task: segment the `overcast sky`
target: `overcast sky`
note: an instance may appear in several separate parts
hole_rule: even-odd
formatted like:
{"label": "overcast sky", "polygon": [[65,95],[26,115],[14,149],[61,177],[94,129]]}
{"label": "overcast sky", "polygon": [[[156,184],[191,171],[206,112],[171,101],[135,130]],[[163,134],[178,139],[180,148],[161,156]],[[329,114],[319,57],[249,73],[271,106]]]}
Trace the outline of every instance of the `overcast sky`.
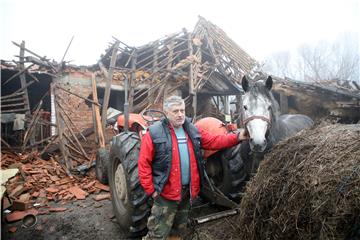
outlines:
{"label": "overcast sky", "polygon": [[355,33],[359,42],[360,28],[360,0],[247,0],[224,0],[220,1],[206,0],[129,0],[125,1],[119,0],[112,1],[108,0],[89,1],[71,0],[0,0],[1,59],[12,60],[19,54],[19,49],[13,45],[11,41],[20,43],[23,39],[29,49],[40,55],[60,61],[72,36],[74,40],[65,59],[66,61],[73,60],[72,64],[87,65],[96,63],[100,56],[106,49],[113,36],[132,46],[139,46],[185,28],[192,31],[200,15],[224,30],[235,42],[252,56],[261,62],[269,54],[279,51],[293,50],[303,43],[312,43],[322,40],[334,41],[340,34],[347,32]]}

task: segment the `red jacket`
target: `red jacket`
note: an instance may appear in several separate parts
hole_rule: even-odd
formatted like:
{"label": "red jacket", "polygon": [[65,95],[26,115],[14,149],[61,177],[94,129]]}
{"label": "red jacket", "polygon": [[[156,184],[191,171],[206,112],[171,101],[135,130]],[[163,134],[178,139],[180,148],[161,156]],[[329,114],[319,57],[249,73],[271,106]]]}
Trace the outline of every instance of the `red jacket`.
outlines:
{"label": "red jacket", "polygon": [[[154,146],[149,131],[142,138],[138,164],[138,171],[140,182],[147,195],[151,195],[155,190],[153,185],[152,168],[152,162],[154,155]],[[168,180],[163,189],[161,196],[170,200],[181,200],[181,178],[180,155],[179,153],[176,135],[173,128],[169,127],[173,145],[172,154],[173,155],[170,174]],[[201,135],[201,148],[208,150],[218,150],[231,147],[239,143],[238,139],[236,134],[218,135],[212,135],[198,127],[199,132]],[[191,178],[190,183],[191,197],[194,199],[199,194],[200,188],[200,178],[194,152],[193,145],[187,134],[186,134],[190,160],[190,174]]]}

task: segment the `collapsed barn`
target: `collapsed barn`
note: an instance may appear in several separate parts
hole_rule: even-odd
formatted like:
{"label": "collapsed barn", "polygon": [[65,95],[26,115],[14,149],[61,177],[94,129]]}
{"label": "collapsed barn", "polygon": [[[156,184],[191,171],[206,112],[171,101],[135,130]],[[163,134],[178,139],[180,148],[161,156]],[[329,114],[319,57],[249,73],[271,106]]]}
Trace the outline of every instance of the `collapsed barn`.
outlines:
{"label": "collapsed barn", "polygon": [[[257,76],[262,73],[259,64],[224,33],[220,28],[201,17],[192,32],[183,30],[139,47],[134,47],[115,39],[95,65],[83,67],[69,65],[64,62],[56,63],[26,48],[24,42],[20,44],[15,43],[20,49],[19,60],[14,62],[1,61],[1,89],[2,149],[17,153],[34,152],[43,158],[57,161],[63,166],[61,176],[72,176],[90,169],[95,163],[95,151],[98,145],[105,145],[116,132],[110,127],[115,117],[127,110],[132,113],[140,113],[147,109],[161,109],[163,99],[172,94],[180,95],[185,99],[187,114],[195,119],[210,116],[229,122],[237,122],[243,92],[240,82],[243,75]],[[304,113],[315,119],[327,118],[335,122],[356,123],[360,120],[360,87],[354,82],[350,82],[346,85],[340,85],[339,81],[333,81],[334,85],[319,83],[310,83],[286,79],[274,78],[274,97],[279,101],[282,113]],[[2,154],[2,166],[10,166],[14,161],[11,154],[6,155]],[[72,198],[65,192],[53,194],[57,199],[67,199]],[[90,187],[85,190],[91,193]],[[89,186],[88,182],[83,186]],[[31,194],[36,191],[30,190]]]}

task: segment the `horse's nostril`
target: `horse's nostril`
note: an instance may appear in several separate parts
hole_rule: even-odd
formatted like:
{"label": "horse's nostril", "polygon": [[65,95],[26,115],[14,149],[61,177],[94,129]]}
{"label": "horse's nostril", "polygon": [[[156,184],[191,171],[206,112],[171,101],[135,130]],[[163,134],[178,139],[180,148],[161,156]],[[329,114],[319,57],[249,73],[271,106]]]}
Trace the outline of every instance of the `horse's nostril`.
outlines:
{"label": "horse's nostril", "polygon": [[250,138],[250,142],[253,142],[253,138]]}

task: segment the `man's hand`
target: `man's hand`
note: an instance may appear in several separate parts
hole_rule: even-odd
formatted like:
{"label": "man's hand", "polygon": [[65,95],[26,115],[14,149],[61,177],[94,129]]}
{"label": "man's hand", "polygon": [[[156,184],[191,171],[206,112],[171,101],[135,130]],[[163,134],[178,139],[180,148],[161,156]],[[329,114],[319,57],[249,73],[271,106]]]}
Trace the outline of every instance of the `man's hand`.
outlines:
{"label": "man's hand", "polygon": [[159,195],[155,190],[151,196],[154,200],[158,195]]}
{"label": "man's hand", "polygon": [[239,131],[237,135],[238,136],[238,140],[241,141],[248,139],[249,137],[246,130],[244,129],[239,129]]}

